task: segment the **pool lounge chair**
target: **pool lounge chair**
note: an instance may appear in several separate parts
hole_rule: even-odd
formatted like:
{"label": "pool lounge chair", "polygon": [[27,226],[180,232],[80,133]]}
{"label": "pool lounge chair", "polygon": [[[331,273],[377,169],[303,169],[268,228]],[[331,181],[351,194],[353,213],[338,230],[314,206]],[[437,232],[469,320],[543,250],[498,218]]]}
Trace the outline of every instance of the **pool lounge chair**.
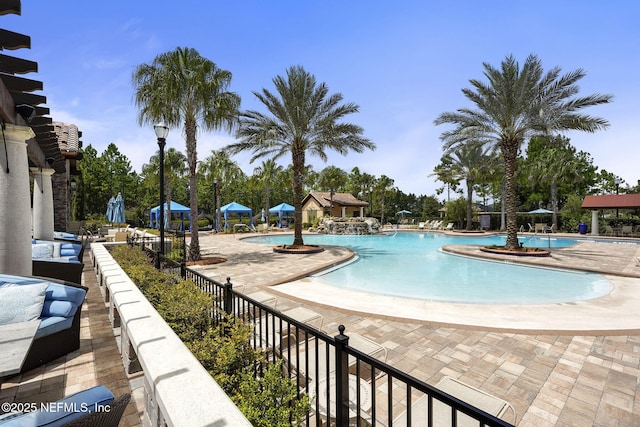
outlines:
{"label": "pool lounge chair", "polygon": [[[512,405],[506,401],[451,377],[446,376],[435,386],[440,390],[479,409],[499,418],[505,416],[508,412],[512,412],[512,422],[516,421],[516,412]],[[428,425],[428,398],[426,394],[412,399],[411,410],[411,426],[420,427]],[[451,407],[434,398],[433,402],[433,427],[452,426],[452,420]],[[457,426],[465,427],[478,426],[477,421],[458,411],[457,416]],[[394,418],[393,425],[407,426],[407,410]]]}

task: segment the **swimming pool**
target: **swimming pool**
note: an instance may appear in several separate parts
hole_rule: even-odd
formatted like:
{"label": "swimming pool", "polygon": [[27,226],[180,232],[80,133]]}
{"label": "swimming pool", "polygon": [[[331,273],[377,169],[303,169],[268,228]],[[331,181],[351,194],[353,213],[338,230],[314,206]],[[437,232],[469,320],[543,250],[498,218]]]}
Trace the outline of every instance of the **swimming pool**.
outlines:
{"label": "swimming pool", "polygon": [[[580,301],[600,297],[610,292],[613,284],[599,274],[522,266],[456,256],[441,251],[442,246],[452,244],[476,244],[481,245],[504,244],[505,236],[470,237],[447,236],[439,233],[416,233],[412,232],[370,236],[304,235],[304,241],[309,244],[336,245],[350,247],[358,256],[354,262],[314,275],[311,279],[334,287],[380,294],[436,301],[494,304],[543,304]],[[542,237],[525,237],[525,246],[560,247],[576,244],[575,240],[569,239]],[[267,244],[289,244],[293,241],[290,235],[250,237],[244,241]]]}

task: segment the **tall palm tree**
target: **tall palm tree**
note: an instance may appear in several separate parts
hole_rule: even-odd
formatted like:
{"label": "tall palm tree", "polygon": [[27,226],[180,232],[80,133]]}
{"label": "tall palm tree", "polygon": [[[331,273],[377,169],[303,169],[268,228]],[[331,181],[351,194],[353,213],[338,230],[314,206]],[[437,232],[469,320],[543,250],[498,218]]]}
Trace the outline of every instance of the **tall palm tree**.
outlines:
{"label": "tall palm tree", "polygon": [[197,136],[199,128],[207,131],[223,129],[230,131],[236,128],[240,97],[235,93],[228,91],[232,76],[229,71],[218,68],[215,63],[201,56],[194,48],[179,48],[159,55],[149,64],[139,65],[134,71],[132,80],[135,90],[135,104],[140,108],[138,119],[140,124],[152,124],[161,120],[171,127],[182,127],[184,131],[189,172],[190,202],[191,219],[196,222],[192,228],[189,256],[193,261],[201,258],[197,226],[198,208],[196,167],[197,163]]}
{"label": "tall palm tree", "polygon": [[557,231],[558,223],[558,185],[566,183],[575,183],[581,179],[581,166],[579,158],[576,155],[576,149],[572,146],[567,138],[560,136],[556,136],[550,142],[545,138],[543,142],[545,144],[529,170],[530,174],[529,179],[535,182],[549,184],[551,206],[553,211],[552,218],[552,225]]}
{"label": "tall palm tree", "polygon": [[473,206],[473,190],[475,185],[487,175],[492,167],[492,160],[494,157],[490,155],[490,147],[485,146],[474,141],[468,141],[467,143],[457,146],[453,149],[446,152],[443,157],[441,165],[443,169],[440,172],[458,181],[462,180],[466,181],[467,191],[466,230],[472,230]]}
{"label": "tall palm tree", "polygon": [[465,142],[470,131],[478,135],[486,142],[497,146],[503,157],[504,164],[507,229],[506,249],[514,250],[518,248],[516,211],[517,207],[515,177],[517,156],[523,143],[535,134],[550,134],[571,130],[593,132],[608,127],[608,120],[579,113],[586,107],[608,103],[613,96],[596,94],[584,97],[576,97],[579,90],[576,82],[586,75],[581,68],[561,76],[561,68],[555,67],[544,74],[541,62],[535,55],[529,55],[522,68],[511,54],[502,62],[500,70],[484,62],[484,74],[489,84],[474,79],[469,81],[475,90],[466,88],[462,90],[463,94],[475,104],[475,109],[463,108],[456,111],[443,113],[435,120],[435,124],[453,124],[454,128],[443,133],[441,137],[447,149]]}
{"label": "tall palm tree", "polygon": [[375,144],[362,136],[363,129],[357,125],[341,122],[346,115],[358,112],[359,107],[352,103],[340,104],[343,98],[341,94],[328,95],[328,86],[324,83],[317,84],[315,77],[300,66],[292,66],[287,71],[286,77],[278,76],[273,79],[277,94],[263,88],[261,92],[252,92],[265,105],[270,115],[266,115],[256,111],[247,111],[242,113],[240,119],[240,127],[237,133],[240,141],[226,147],[231,152],[253,151],[252,161],[261,157],[271,157],[276,159],[287,154],[291,155],[293,173],[294,237],[293,246],[303,245],[302,232],[302,203],[306,154],[314,155],[325,161],[327,160],[326,149],[332,149],[345,156],[349,151],[362,152],[366,149],[375,149]]}
{"label": "tall palm tree", "polygon": [[385,175],[381,175],[375,182],[374,187],[374,192],[379,193],[380,197],[381,209],[381,216],[380,225],[384,227],[385,204],[385,200],[387,195],[393,190],[394,180],[390,178]]}
{"label": "tall palm tree", "polygon": [[[167,150],[164,156],[165,196],[164,204],[167,203],[167,219],[171,218],[170,202],[173,198],[173,189],[180,179],[186,175],[187,171],[186,164],[187,160],[183,153],[172,147]],[[159,169],[159,150],[158,153],[150,157],[149,163],[143,165],[142,170],[147,174],[152,177],[156,184],[158,184],[159,176],[157,172]]]}
{"label": "tall palm tree", "polygon": [[[200,164],[199,173],[205,176],[209,187],[217,193],[213,194],[205,191],[205,197],[212,194],[211,202],[215,201],[215,205],[212,210],[214,213],[214,223],[216,228],[216,232],[220,231],[221,221],[221,216],[220,207],[223,200],[231,201],[235,196],[235,188],[242,188],[247,178],[238,163],[230,158],[227,152],[220,150],[212,150],[210,155],[205,158]],[[218,179],[218,184],[214,185],[214,179]]]}
{"label": "tall palm tree", "polygon": [[270,200],[270,189],[279,174],[283,172],[284,168],[280,165],[278,165],[274,159],[267,159],[259,166],[254,169],[254,174],[259,180],[263,187],[265,197],[264,202],[264,212],[268,223]]}

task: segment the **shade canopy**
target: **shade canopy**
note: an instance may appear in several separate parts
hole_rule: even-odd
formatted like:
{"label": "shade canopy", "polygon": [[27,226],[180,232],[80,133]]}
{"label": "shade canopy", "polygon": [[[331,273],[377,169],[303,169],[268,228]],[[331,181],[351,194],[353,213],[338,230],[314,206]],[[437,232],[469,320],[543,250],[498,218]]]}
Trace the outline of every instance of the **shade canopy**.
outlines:
{"label": "shade canopy", "polygon": [[[191,219],[191,213],[189,208],[174,201],[170,201],[169,206],[171,214],[179,214],[182,223],[181,227],[184,229],[184,220],[185,214],[190,221]],[[160,207],[156,206],[150,210],[150,221],[149,226],[155,228],[159,228]],[[166,203],[164,203],[163,206],[165,210],[164,211],[165,227],[168,227],[169,219],[167,214],[168,212]],[[191,227],[191,220],[190,222],[190,229]]]}
{"label": "shade canopy", "polygon": [[402,210],[396,213],[402,215],[408,214],[411,214],[411,212],[407,210]]}
{"label": "shade canopy", "polygon": [[269,213],[277,213],[281,212],[286,213],[290,213],[295,212],[295,208],[292,206],[286,203],[282,203],[280,204],[275,206],[269,209]]}
{"label": "shade canopy", "polygon": [[543,208],[539,208],[528,212],[528,214],[553,214],[553,211],[548,210]]}
{"label": "shade canopy", "polygon": [[220,208],[220,211],[223,213],[225,222],[224,226],[225,230],[228,226],[228,218],[229,214],[238,214],[241,222],[242,218],[242,214],[246,214],[249,216],[250,224],[252,224],[252,211],[251,209],[236,202],[232,202]]}
{"label": "shade canopy", "polygon": [[269,213],[277,213],[279,218],[278,225],[279,228],[283,228],[283,215],[287,214],[286,215],[287,221],[288,224],[288,213],[295,213],[295,208],[287,203],[282,203],[269,209]]}

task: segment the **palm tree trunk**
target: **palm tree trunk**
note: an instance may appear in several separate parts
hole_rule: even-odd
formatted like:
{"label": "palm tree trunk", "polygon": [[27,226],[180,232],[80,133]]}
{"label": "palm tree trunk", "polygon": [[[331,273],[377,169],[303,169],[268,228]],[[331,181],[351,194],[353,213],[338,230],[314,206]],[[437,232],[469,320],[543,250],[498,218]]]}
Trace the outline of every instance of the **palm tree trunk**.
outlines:
{"label": "palm tree trunk", "polygon": [[473,212],[472,207],[473,181],[467,180],[467,200],[466,223],[466,230],[471,230],[472,228],[472,216]]}
{"label": "palm tree trunk", "polygon": [[515,173],[518,148],[518,144],[516,140],[503,142],[503,147],[505,174],[506,217],[507,227],[506,225],[507,237],[505,248],[512,250],[519,248],[519,244],[517,236],[517,207],[516,190]]}
{"label": "palm tree trunk", "polygon": [[555,177],[553,177],[551,183],[550,187],[551,193],[551,204],[553,213],[552,216],[552,223],[553,229],[557,231],[558,227],[557,220],[557,207],[558,203],[557,194],[558,190],[557,189],[557,185]]}
{"label": "palm tree trunk", "polygon": [[187,153],[187,157],[189,169],[189,182],[190,194],[191,236],[189,252],[189,259],[193,261],[201,260],[201,256],[199,243],[198,230],[197,188],[196,171],[197,162],[196,139],[197,124],[195,120],[188,118],[185,122],[185,134]]}
{"label": "palm tree trunk", "polygon": [[303,177],[305,158],[305,153],[303,148],[298,150],[292,150],[293,180],[293,201],[295,210],[294,213],[294,238],[293,245],[303,245],[302,232],[302,197],[304,175]]}

